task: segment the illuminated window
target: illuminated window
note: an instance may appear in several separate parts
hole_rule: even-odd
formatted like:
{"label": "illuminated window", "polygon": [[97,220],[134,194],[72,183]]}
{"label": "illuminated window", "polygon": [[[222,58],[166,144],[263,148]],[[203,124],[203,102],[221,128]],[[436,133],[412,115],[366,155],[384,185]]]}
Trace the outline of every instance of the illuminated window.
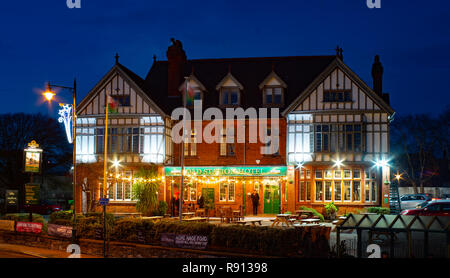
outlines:
{"label": "illuminated window", "polygon": [[332,182],[330,181],[325,181],[325,201],[331,201],[332,199]]}
{"label": "illuminated window", "polygon": [[316,181],[315,184],[316,185],[315,188],[315,200],[318,201],[323,201],[323,182],[321,181]]}
{"label": "illuminated window", "polygon": [[223,156],[234,156],[235,154],[235,148],[234,135],[231,130],[232,129],[228,129],[222,128],[220,136],[220,155]]}
{"label": "illuminated window", "polygon": [[345,181],[344,180],[343,185],[344,201],[351,201],[351,181]]}
{"label": "illuminated window", "polygon": [[360,201],[361,199],[360,200],[361,192],[361,182],[359,181],[353,181],[353,192],[352,197],[353,195],[353,201]]}
{"label": "illuminated window", "polygon": [[342,181],[334,181],[334,185],[335,195],[334,200],[339,202],[342,201]]}

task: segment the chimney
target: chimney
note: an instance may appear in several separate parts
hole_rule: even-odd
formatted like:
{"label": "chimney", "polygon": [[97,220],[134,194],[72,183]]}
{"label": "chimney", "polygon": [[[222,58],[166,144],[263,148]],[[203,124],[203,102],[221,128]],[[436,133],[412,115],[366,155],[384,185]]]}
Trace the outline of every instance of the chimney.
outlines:
{"label": "chimney", "polygon": [[379,55],[376,55],[375,58],[372,68],[373,85],[373,89],[375,93],[379,95],[381,97],[383,97],[382,90],[382,81],[383,69],[382,65],[380,61]]}
{"label": "chimney", "polygon": [[172,45],[168,49],[166,54],[168,59],[168,96],[180,96],[178,89],[180,85],[184,79],[184,69],[186,62],[186,55],[184,49],[183,51],[182,43],[178,40],[171,38]]}

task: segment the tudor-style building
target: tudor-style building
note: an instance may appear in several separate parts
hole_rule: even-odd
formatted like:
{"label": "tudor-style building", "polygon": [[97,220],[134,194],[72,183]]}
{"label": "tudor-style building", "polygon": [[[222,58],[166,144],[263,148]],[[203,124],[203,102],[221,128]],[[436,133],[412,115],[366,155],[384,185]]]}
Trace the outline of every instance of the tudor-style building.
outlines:
{"label": "tudor-style building", "polygon": [[[147,167],[151,164],[161,166],[165,164],[170,164],[173,160],[172,141],[170,137],[170,120],[169,116],[154,103],[144,88],[144,81],[130,70],[118,62],[118,56],[116,62],[112,68],[98,83],[78,105],[77,122],[77,173],[79,182],[77,198],[77,208],[83,211],[94,208],[102,193],[103,175],[105,114],[106,104],[106,95],[109,94],[118,104],[118,114],[109,114],[108,125],[108,189],[107,196],[110,200],[109,212],[135,212],[135,203],[132,199],[132,178],[138,169]],[[113,160],[118,162],[114,168]],[[164,170],[160,167],[159,172]]]}
{"label": "tudor-style building", "polygon": [[[109,159],[121,161],[121,167],[110,171],[130,178],[129,182],[111,180],[109,195],[112,204],[109,212],[133,212],[134,203],[130,196],[133,173],[139,168],[154,164],[160,165],[160,173],[166,175],[159,198],[171,204],[172,196],[180,192],[181,144],[172,143],[171,128],[179,121],[169,118],[174,109],[183,106],[183,91],[186,76],[194,93],[194,100],[202,100],[202,112],[216,106],[224,112],[228,108],[278,108],[279,112],[271,113],[272,118],[264,117],[256,119],[234,120],[235,131],[244,127],[246,143],[238,143],[233,135],[230,142],[226,124],[218,131],[219,143],[200,142],[198,137],[212,120],[192,121],[189,139],[184,145],[185,179],[183,196],[186,205],[195,205],[200,193],[212,200],[216,209],[223,207],[241,208],[246,214],[252,213],[250,195],[254,190],[260,194],[259,213],[275,213],[295,210],[304,205],[322,210],[324,204],[333,201],[346,212],[369,206],[387,206],[388,187],[383,181],[390,180],[389,168],[382,164],[389,158],[389,122],[394,112],[388,103],[388,95],[381,92],[382,67],[377,57],[373,68],[374,90],[368,86],[343,63],[342,55],[214,59],[188,59],[180,41],[173,40],[167,52],[167,61],[155,61],[146,77],[142,79],[117,61],[115,65],[84,99],[79,105],[77,137],[78,180],[87,188],[96,187],[89,194],[79,194],[77,200],[85,206],[86,200],[97,200],[102,186],[103,135],[106,93],[110,93],[120,104],[119,113],[109,117]],[[268,147],[271,143],[248,143],[254,132],[250,132],[255,125],[263,135],[279,141],[280,148],[270,154],[261,154],[261,147]],[[275,118],[278,123],[275,127],[270,126]],[[188,102],[187,107],[192,110],[192,102]]]}

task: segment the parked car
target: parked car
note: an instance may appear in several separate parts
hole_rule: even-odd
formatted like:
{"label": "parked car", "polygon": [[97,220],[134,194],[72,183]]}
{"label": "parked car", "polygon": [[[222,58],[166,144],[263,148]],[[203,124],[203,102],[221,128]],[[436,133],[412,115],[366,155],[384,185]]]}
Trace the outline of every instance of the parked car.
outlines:
{"label": "parked car", "polygon": [[28,212],[30,211],[30,207],[33,213],[35,213],[43,215],[47,215],[53,213],[51,212],[61,211],[62,209],[62,207],[61,206],[51,202],[47,201],[42,201],[41,204],[37,205],[25,205],[25,211]]}
{"label": "parked car", "polygon": [[411,215],[432,216],[450,216],[450,200],[434,200],[436,201],[431,201],[427,203],[425,207],[421,208],[403,210],[401,213],[403,215]]}
{"label": "parked car", "polygon": [[405,194],[400,197],[401,208],[404,210],[407,209],[412,209],[416,208],[416,206],[426,201],[431,201],[432,199],[431,195],[429,194]]}

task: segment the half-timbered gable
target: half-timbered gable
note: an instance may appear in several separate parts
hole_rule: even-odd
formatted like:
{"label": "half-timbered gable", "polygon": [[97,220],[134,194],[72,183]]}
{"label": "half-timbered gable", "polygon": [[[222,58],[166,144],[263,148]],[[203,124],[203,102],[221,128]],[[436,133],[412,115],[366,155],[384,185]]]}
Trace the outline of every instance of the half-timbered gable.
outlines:
{"label": "half-timbered gable", "polygon": [[333,161],[339,159],[349,161],[365,161],[369,162],[378,159],[387,158],[389,151],[389,121],[393,111],[387,103],[352,72],[340,59],[336,59],[284,112],[288,119],[288,161],[295,163],[310,161]]}
{"label": "half-timbered gable", "polygon": [[107,94],[118,104],[116,113],[109,113],[108,120],[108,154],[124,162],[131,163],[148,162],[161,164],[170,160],[171,146],[170,134],[165,133],[166,124],[170,125],[166,115],[150,98],[141,78],[118,62],[89,93],[79,105],[77,121],[77,158],[80,163],[98,162],[103,160],[104,146],[104,134],[106,103]]}

